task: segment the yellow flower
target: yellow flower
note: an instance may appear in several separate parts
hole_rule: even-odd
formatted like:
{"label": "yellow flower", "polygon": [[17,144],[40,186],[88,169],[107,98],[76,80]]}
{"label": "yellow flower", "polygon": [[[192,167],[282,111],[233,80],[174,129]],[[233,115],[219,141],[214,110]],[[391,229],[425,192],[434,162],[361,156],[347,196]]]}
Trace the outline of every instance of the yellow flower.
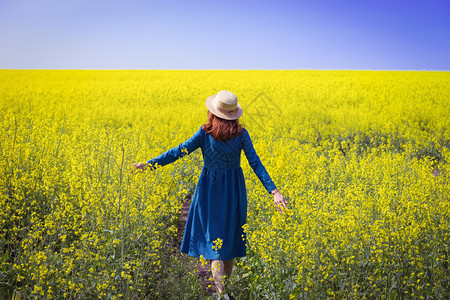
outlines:
{"label": "yellow flower", "polygon": [[218,251],[220,248],[221,250],[221,248],[223,244],[223,240],[219,238],[217,238],[214,242],[213,240],[213,244],[212,249],[216,251]]}

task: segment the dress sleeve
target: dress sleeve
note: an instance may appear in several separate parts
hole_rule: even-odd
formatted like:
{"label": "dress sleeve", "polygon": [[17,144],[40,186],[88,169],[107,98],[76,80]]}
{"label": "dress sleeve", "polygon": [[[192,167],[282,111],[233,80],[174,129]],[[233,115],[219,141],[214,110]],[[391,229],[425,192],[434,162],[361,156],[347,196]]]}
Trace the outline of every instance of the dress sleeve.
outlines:
{"label": "dress sleeve", "polygon": [[150,165],[150,169],[153,170],[158,166],[163,166],[171,163],[175,161],[179,158],[189,154],[196,150],[197,148],[201,147],[202,143],[202,130],[200,126],[200,129],[190,138],[186,141],[158,156],[146,162]]}
{"label": "dress sleeve", "polygon": [[243,146],[244,152],[250,165],[257,176],[265,188],[269,193],[275,189],[277,189],[275,185],[264,166],[261,161],[254,148],[250,137],[247,130],[245,128],[242,134],[243,136]]}

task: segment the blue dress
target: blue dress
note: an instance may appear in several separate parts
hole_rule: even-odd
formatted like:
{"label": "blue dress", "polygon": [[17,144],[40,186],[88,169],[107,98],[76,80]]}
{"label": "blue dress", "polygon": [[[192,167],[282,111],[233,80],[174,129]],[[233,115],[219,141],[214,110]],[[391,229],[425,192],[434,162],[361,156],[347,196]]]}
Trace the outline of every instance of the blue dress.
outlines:
{"label": "blue dress", "polygon": [[[207,259],[227,261],[236,257],[242,257],[246,255],[245,235],[242,226],[246,223],[247,211],[247,194],[243,172],[240,166],[240,156],[243,149],[251,167],[269,194],[276,187],[255,151],[247,129],[243,129],[243,133],[226,141],[215,140],[201,128],[187,141],[148,161],[152,170],[156,164],[163,166],[172,162],[183,156],[192,152],[198,148],[201,148],[204,164],[192,200],[187,220],[180,252],[196,257],[202,256]],[[222,247],[217,250],[213,249],[214,243],[217,239],[222,239]]]}

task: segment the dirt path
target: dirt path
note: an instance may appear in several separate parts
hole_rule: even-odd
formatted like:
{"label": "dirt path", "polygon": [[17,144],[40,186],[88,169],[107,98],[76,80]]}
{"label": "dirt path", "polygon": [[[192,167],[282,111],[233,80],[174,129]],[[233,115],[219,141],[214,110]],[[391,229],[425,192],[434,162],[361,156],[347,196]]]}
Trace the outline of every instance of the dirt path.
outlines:
{"label": "dirt path", "polygon": [[[194,268],[198,271],[198,278],[201,283],[210,296],[215,292],[215,288],[207,286],[211,284],[209,280],[211,276],[210,269],[210,262],[204,267],[197,258],[196,260],[196,264],[191,267]],[[185,228],[186,223],[190,207],[192,196],[190,195],[184,199],[183,204],[181,211],[179,220],[180,225],[178,226],[177,230],[178,243],[174,246],[178,247],[177,251],[179,252],[180,247]]]}

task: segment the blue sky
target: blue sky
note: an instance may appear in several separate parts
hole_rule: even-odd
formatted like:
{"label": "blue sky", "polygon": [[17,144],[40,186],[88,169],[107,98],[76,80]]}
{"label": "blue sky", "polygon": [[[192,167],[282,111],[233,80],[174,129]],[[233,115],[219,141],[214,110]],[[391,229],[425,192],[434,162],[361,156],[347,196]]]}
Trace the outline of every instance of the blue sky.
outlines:
{"label": "blue sky", "polygon": [[424,70],[450,70],[450,0],[389,0],[332,0],[216,1],[130,0],[126,1],[106,0],[0,0],[0,69],[319,69]]}

